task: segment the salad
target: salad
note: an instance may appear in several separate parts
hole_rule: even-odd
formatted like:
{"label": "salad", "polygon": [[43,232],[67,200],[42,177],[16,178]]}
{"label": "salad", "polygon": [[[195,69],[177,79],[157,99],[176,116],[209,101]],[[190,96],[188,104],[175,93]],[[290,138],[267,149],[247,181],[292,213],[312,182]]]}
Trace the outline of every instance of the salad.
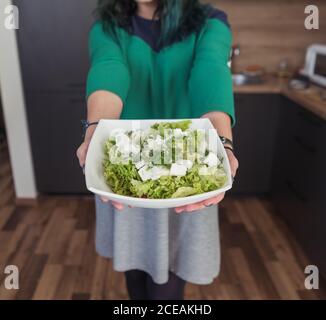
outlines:
{"label": "salad", "polygon": [[106,183],[116,194],[135,197],[158,199],[185,197],[215,190],[224,186],[227,180],[227,176],[222,163],[223,159],[209,149],[207,134],[204,129],[190,129],[191,120],[174,122],[163,122],[157,123],[144,130],[130,130],[116,129],[112,130],[105,144],[104,151],[103,170]]}

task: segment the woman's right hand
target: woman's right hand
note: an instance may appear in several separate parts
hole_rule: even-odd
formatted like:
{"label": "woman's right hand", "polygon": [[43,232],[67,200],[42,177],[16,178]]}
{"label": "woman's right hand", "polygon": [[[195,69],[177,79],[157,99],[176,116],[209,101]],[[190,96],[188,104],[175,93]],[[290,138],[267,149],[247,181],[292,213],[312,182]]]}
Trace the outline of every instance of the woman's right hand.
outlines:
{"label": "woman's right hand", "polygon": [[[86,157],[90,141],[90,139],[85,139],[85,141],[81,144],[77,150],[76,154],[80,164],[81,168],[84,168],[85,164]],[[111,202],[112,204],[116,209],[121,210],[124,208],[124,205],[118,202],[112,201]],[[104,197],[101,196],[100,198],[102,202],[107,203],[110,201],[108,198]]]}

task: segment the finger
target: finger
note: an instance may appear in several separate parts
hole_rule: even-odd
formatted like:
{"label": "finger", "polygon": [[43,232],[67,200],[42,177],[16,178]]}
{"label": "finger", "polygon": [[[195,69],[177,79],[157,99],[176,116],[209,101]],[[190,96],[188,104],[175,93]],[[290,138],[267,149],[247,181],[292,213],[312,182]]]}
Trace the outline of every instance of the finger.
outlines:
{"label": "finger", "polygon": [[103,196],[100,196],[101,201],[105,203],[108,203],[109,201],[109,199]]}
{"label": "finger", "polygon": [[225,196],[225,192],[220,195],[218,200],[216,204],[220,203],[224,198]]}
{"label": "finger", "polygon": [[82,168],[85,164],[85,157],[84,157],[81,155],[78,156],[79,164]]}
{"label": "finger", "polygon": [[203,209],[204,208],[207,206],[213,205],[216,204],[221,201],[224,197],[225,193],[223,193],[217,196],[206,200],[202,202],[195,203],[190,205],[178,207],[174,210],[178,213],[180,213],[184,211],[190,212]]}
{"label": "finger", "polygon": [[235,175],[236,171],[234,167],[232,165],[231,168],[231,173],[232,179]]}
{"label": "finger", "polygon": [[238,165],[236,162],[236,164],[232,166],[231,172],[233,177],[235,177],[236,174],[238,170]]}
{"label": "finger", "polygon": [[112,205],[117,209],[119,210],[123,210],[124,209],[124,205],[118,202],[112,201],[111,200]]}
{"label": "finger", "polygon": [[204,201],[204,205],[207,206],[209,206],[214,205],[218,203],[220,197],[218,196],[211,198]]}
{"label": "finger", "polygon": [[217,196],[210,199],[205,200],[204,202],[205,206],[209,206],[218,204],[221,200],[222,201],[225,195],[225,192],[224,192],[221,194],[217,195]]}
{"label": "finger", "polygon": [[[189,205],[175,208],[176,213],[180,213],[186,211],[186,212],[190,212],[198,210],[200,210],[206,207],[205,203],[203,202],[200,202],[196,203]],[[213,197],[215,198],[209,199],[210,200],[215,199],[213,200],[218,201],[217,197]]]}
{"label": "finger", "polygon": [[83,159],[82,158],[79,154],[78,152],[77,155],[80,167],[83,167],[84,163]]}
{"label": "finger", "polygon": [[175,210],[176,213],[180,213],[184,211],[185,210],[187,206],[179,206],[181,207],[176,207]]}
{"label": "finger", "polygon": [[236,175],[237,170],[234,170],[232,171],[231,172],[233,179]]}
{"label": "finger", "polygon": [[203,202],[199,203],[192,204],[187,206],[186,211],[187,212],[191,212],[203,209],[204,207],[205,209],[205,206]]}

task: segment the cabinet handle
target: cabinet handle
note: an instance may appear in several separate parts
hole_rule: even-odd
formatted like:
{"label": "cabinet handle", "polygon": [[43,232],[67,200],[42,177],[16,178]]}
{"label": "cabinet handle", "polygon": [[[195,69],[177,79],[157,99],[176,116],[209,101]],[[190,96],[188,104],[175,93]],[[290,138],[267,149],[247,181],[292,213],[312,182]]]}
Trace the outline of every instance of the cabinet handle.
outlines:
{"label": "cabinet handle", "polygon": [[316,153],[316,149],[315,148],[310,146],[303,141],[299,136],[295,136],[294,138],[298,145],[305,150],[312,154],[315,154]]}
{"label": "cabinet handle", "polygon": [[303,119],[307,122],[316,127],[321,128],[322,126],[322,122],[315,118],[312,118],[313,116],[304,112],[301,110],[297,112],[298,116]]}
{"label": "cabinet handle", "polygon": [[301,194],[301,192],[299,192],[292,182],[288,180],[286,180],[286,184],[289,188],[293,195],[297,198],[302,202],[307,202],[307,201],[306,197]]}

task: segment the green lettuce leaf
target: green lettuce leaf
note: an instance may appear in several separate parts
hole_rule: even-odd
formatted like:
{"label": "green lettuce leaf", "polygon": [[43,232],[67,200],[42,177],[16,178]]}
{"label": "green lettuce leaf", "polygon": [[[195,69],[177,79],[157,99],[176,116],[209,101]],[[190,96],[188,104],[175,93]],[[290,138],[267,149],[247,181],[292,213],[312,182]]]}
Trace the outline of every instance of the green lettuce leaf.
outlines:
{"label": "green lettuce leaf", "polygon": [[177,191],[172,194],[171,198],[185,197],[188,196],[196,194],[196,189],[192,187],[181,187],[177,189]]}
{"label": "green lettuce leaf", "polygon": [[133,164],[123,165],[111,164],[107,161],[104,161],[104,175],[108,184],[115,193],[122,195],[146,198],[159,199],[182,197],[198,194],[215,190],[222,187],[225,183],[227,179],[226,175],[223,169],[217,167],[215,175],[207,175],[203,176],[198,174],[198,167],[194,166],[186,175],[181,177],[171,176],[163,176],[156,180],[148,180],[143,182],[139,176],[136,168]]}
{"label": "green lettuce leaf", "polygon": [[161,136],[165,135],[164,134],[164,130],[171,129],[180,129],[183,131],[188,130],[191,124],[191,120],[182,120],[184,121],[170,122],[165,122],[157,123],[151,126],[152,129],[158,130]]}

